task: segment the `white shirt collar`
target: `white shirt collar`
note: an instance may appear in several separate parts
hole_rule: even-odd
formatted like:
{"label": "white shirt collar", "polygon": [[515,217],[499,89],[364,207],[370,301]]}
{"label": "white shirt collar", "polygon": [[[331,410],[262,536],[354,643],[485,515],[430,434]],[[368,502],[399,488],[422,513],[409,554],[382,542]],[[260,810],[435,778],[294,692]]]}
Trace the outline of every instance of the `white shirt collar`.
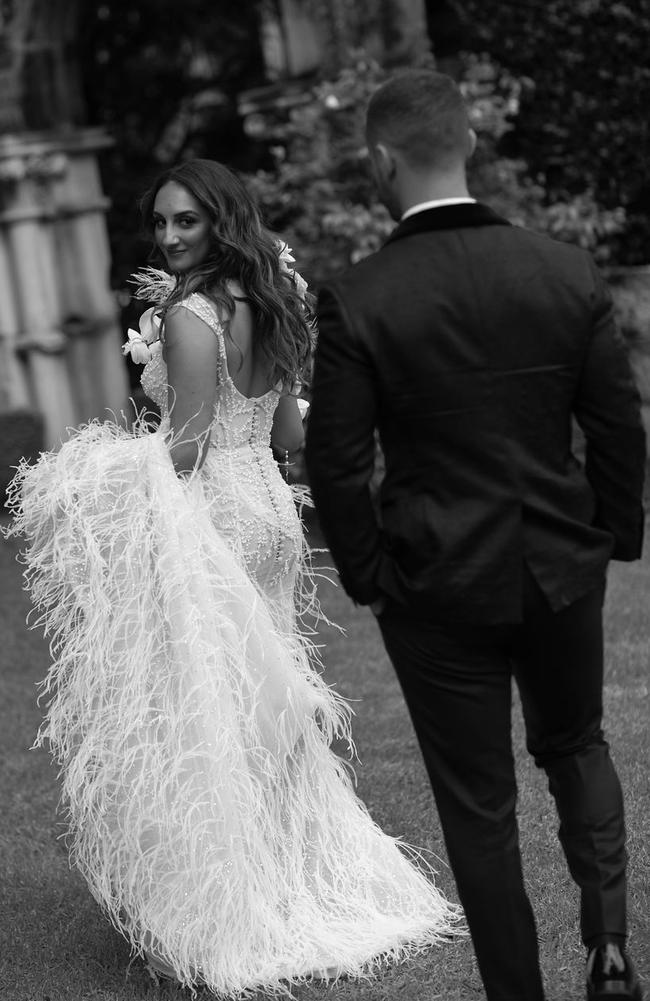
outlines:
{"label": "white shirt collar", "polygon": [[403,214],[400,221],[403,221],[410,216],[423,211],[444,206],[463,204],[471,204],[476,202],[476,199],[469,197],[453,197],[455,198],[436,199],[416,204],[407,209]]}

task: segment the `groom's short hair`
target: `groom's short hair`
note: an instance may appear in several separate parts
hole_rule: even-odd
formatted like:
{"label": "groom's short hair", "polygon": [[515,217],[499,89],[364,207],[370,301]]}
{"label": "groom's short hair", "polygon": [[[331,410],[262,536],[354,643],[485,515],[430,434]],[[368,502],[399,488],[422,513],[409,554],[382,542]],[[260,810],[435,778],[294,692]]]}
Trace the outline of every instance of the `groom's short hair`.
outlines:
{"label": "groom's short hair", "polygon": [[467,108],[459,87],[450,76],[430,70],[407,70],[396,75],[383,84],[371,97],[367,111],[366,136],[369,147],[381,143],[401,153],[409,165],[415,168],[424,168],[438,165],[466,155],[469,123]]}

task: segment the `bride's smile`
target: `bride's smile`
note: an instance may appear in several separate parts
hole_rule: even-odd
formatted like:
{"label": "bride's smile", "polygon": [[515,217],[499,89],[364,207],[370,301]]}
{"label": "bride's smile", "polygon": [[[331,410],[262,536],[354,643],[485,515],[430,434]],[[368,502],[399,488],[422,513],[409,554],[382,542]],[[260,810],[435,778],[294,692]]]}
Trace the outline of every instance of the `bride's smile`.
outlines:
{"label": "bride's smile", "polygon": [[174,182],[168,182],[159,191],[155,200],[153,215],[154,235],[155,243],[163,254],[170,270],[177,273],[187,271],[199,264],[205,259],[209,251],[211,242],[211,224],[208,214],[201,204],[182,186]]}

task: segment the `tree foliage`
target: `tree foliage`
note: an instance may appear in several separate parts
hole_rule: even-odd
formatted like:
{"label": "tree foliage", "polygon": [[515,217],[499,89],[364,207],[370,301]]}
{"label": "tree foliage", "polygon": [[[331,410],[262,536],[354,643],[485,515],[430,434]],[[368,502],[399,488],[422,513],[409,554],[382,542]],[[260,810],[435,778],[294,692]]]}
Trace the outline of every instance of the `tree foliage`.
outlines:
{"label": "tree foliage", "polygon": [[222,0],[208,6],[201,0],[86,0],[82,6],[79,48],[88,122],[105,126],[115,140],[113,149],[102,158],[104,186],[113,204],[108,219],[114,251],[114,282],[118,286],[143,257],[138,234],[137,201],[155,174],[172,161],[193,155],[214,157],[237,167],[250,166],[251,145],[246,139],[235,107],[238,91],[264,81],[256,4],[234,0]]}
{"label": "tree foliage", "polygon": [[376,249],[393,225],[386,211],[376,203],[366,163],[364,139],[364,113],[369,97],[387,74],[378,64],[358,52],[356,59],[333,79],[320,82],[305,92],[299,104],[284,114],[271,107],[258,123],[258,134],[268,142],[275,161],[272,167],[249,175],[246,180],[262,207],[268,224],[289,237],[295,243],[301,267],[312,282],[322,280]]}
{"label": "tree foliage", "polygon": [[[244,172],[259,198],[270,225],[290,237],[310,278],[320,280],[376,248],[393,225],[372,191],[363,149],[363,114],[368,97],[387,73],[363,51],[351,52],[348,65],[332,79],[288,84],[289,101],[273,102],[243,122],[236,112],[239,93],[265,83],[259,39],[259,3],[227,0],[206,7],[202,0],[87,0],[82,6],[82,68],[89,122],[105,125],[115,137],[115,147],[104,159],[104,184],[113,206],[108,220],[114,248],[114,283],[119,286],[143,257],[135,201],[162,165],[190,155],[213,156]],[[650,256],[650,189],[647,175],[650,74],[644,43],[650,35],[650,0],[444,0],[445,12],[456,10],[452,43],[447,54],[461,78],[480,138],[479,152],[471,166],[472,191],[512,220],[591,249],[602,262],[645,263]],[[428,0],[430,18],[441,3]],[[308,0],[313,8],[331,0]],[[357,15],[362,7],[345,2]]]}
{"label": "tree foliage", "polygon": [[[295,241],[299,259],[311,281],[321,281],[378,248],[394,225],[385,209],[378,205],[369,174],[364,139],[364,115],[369,96],[387,76],[387,71],[359,52],[355,60],[334,79],[320,83],[303,95],[302,102],[287,115],[271,109],[255,128],[268,141],[275,158],[274,168],[254,173],[246,179],[262,205],[269,223]],[[470,164],[470,189],[476,197],[487,202],[511,221],[557,238],[574,242],[593,252],[602,263],[609,259],[611,240],[625,227],[625,214],[620,207],[609,209],[597,203],[591,191],[565,192],[550,201],[542,178],[533,178],[524,159],[504,155],[502,150],[519,120],[522,99],[529,85],[487,57],[467,55],[461,60],[461,85],[469,107],[471,120],[479,138],[477,152]]]}
{"label": "tree foliage", "polygon": [[528,0],[464,0],[456,5],[463,11],[466,32],[465,47],[475,52],[485,52],[515,76],[526,81],[515,126],[501,148],[527,163],[529,175],[544,187],[548,203],[577,196],[583,211],[591,201],[606,210],[625,209],[627,222],[622,234],[608,236],[613,255],[621,263],[646,263],[650,255],[650,179],[647,171],[650,152],[650,64],[646,55],[650,31],[650,0]]}

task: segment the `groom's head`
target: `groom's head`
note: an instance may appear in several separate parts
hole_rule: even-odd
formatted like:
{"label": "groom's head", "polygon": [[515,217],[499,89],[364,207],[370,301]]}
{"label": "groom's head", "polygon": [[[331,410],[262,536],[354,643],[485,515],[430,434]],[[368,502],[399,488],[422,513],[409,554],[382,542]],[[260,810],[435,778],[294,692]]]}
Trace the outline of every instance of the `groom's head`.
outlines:
{"label": "groom's head", "polygon": [[366,137],[373,176],[381,199],[397,219],[412,201],[466,195],[465,165],[474,148],[475,137],[469,125],[467,108],[459,87],[449,76],[429,70],[407,70],[386,81],[372,96],[367,111]]}

